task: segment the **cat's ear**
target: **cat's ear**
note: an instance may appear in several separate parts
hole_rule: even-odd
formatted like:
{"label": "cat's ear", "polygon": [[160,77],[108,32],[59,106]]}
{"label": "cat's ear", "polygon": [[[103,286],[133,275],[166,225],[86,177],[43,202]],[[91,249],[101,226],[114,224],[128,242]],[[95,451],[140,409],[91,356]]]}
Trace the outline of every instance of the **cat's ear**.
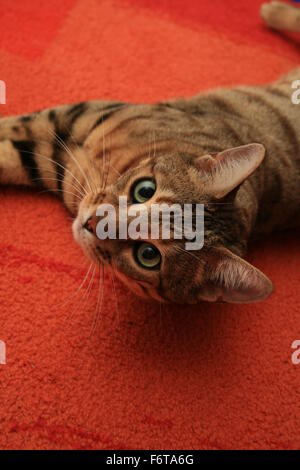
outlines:
{"label": "cat's ear", "polygon": [[207,254],[207,262],[205,270],[205,279],[202,280],[202,285],[199,300],[216,301],[221,301],[235,303],[248,303],[260,301],[265,299],[273,292],[273,286],[270,280],[260,271],[249,263],[225,248],[211,248]]}
{"label": "cat's ear", "polygon": [[216,154],[210,154],[197,158],[195,165],[199,171],[199,176],[208,195],[211,195],[218,199],[224,197],[243,182],[246,178],[252,174],[263,161],[265,154],[265,147],[261,144],[254,143],[226,150]]}

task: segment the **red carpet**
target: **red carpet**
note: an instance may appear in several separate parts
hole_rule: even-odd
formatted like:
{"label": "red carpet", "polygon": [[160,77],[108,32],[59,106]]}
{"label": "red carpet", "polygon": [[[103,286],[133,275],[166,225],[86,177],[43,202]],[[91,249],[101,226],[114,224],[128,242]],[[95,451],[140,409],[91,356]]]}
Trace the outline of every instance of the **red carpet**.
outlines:
{"label": "red carpet", "polygon": [[[161,311],[158,305],[136,299],[116,282],[117,308],[110,273],[105,276],[105,298],[100,320],[91,338],[98,293],[96,281],[86,302],[62,304],[77,290],[89,266],[72,238],[70,221],[59,201],[48,195],[2,187],[0,197],[0,340],[5,341],[7,349],[6,365],[0,365],[0,449],[81,449],[192,448],[196,449],[271,448],[300,448],[300,367],[291,363],[291,343],[300,337],[300,264],[299,233],[280,234],[253,247],[248,257],[274,281],[277,290],[270,299],[262,304],[242,306],[204,304],[191,307],[164,306]],[[0,106],[3,115],[26,112],[59,103],[96,98],[150,101],[181,95],[190,95],[213,86],[241,83],[263,83],[274,79],[300,63],[298,44],[265,29],[258,15],[260,0],[200,2],[196,0],[53,0],[47,3],[36,0],[0,0],[0,78],[7,84],[7,104]]]}

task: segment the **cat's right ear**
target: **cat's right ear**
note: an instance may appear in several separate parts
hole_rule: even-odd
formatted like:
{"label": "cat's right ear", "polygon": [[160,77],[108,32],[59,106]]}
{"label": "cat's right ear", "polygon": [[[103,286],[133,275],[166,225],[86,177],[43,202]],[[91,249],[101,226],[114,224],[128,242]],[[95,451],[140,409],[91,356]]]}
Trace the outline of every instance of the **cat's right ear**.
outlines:
{"label": "cat's right ear", "polygon": [[261,144],[257,143],[253,143],[225,150],[219,153],[205,155],[196,159],[195,165],[199,173],[200,182],[205,188],[206,193],[218,199],[224,197],[237,187],[249,176],[254,172],[263,161],[265,154],[265,147]]}
{"label": "cat's right ear", "polygon": [[258,269],[243,259],[233,253],[224,247],[215,248],[211,247],[206,254],[206,264],[205,271],[201,266],[202,278],[199,286],[198,297],[199,300],[228,302],[233,303],[246,303],[257,302],[265,299],[273,292],[273,286],[271,281]]}

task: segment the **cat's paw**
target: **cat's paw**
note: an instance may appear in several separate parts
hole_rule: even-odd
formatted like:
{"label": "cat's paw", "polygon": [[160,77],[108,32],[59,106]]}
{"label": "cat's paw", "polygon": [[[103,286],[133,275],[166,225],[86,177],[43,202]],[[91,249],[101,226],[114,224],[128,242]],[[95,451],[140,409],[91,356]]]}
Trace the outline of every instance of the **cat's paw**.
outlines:
{"label": "cat's paw", "polygon": [[290,11],[291,7],[287,4],[283,3],[279,1],[271,1],[273,2],[261,4],[260,14],[265,23],[269,26],[275,29],[289,29],[289,25]]}

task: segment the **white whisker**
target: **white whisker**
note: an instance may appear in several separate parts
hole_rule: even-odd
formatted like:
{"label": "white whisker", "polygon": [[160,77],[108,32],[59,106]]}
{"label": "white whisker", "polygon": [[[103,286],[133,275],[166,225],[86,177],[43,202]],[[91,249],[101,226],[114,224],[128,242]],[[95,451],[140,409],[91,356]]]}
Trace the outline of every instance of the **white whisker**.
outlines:
{"label": "white whisker", "polygon": [[49,128],[48,131],[68,154],[73,160],[76,164],[83,176],[91,192],[93,192],[90,184],[86,174],[83,169],[79,162],[74,156],[70,149],[69,148],[61,138],[57,135],[55,131],[51,131]]}
{"label": "white whisker", "polygon": [[[94,176],[91,170],[91,168],[93,165],[96,175],[97,173],[97,171],[95,163],[90,159],[89,160],[88,158],[87,163],[92,165],[89,166],[89,164],[87,167],[88,175],[90,179],[90,181],[93,181],[94,188],[94,192],[97,192],[97,187],[98,185],[96,177],[94,179]],[[73,136],[69,131],[68,134],[68,135],[70,139],[71,139],[73,143],[77,148],[79,151],[80,149],[78,144],[75,140]]]}
{"label": "white whisker", "polygon": [[[54,160],[47,157],[37,152],[34,152],[23,150],[24,153],[27,153],[32,155],[35,156],[35,155],[48,161],[55,165],[57,165],[60,167],[74,178],[84,191],[86,195],[87,193],[87,191],[86,190],[75,176],[74,174],[63,165],[58,162],[55,162]],[[49,171],[51,170],[46,170]]]}
{"label": "white whisker", "polygon": [[76,311],[80,308],[84,301],[84,305],[85,305],[88,299],[91,290],[93,285],[96,268],[95,264],[94,267],[89,283],[85,292],[82,298],[79,303],[71,313],[66,319],[67,322],[70,322],[72,319]]}
{"label": "white whisker", "polygon": [[96,308],[96,312],[95,319],[92,326],[91,332],[89,336],[89,340],[93,335],[95,330],[98,324],[99,318],[101,314],[103,300],[104,288],[104,269],[103,264],[99,263],[98,268],[99,266],[99,287],[97,303]]}
{"label": "white whisker", "polygon": [[87,273],[86,273],[84,278],[80,285],[72,295],[68,297],[65,301],[56,305],[56,307],[61,307],[67,305],[71,300],[75,298],[80,291],[81,289],[84,285],[89,275],[91,269],[94,263],[92,262],[91,262],[88,269]]}

